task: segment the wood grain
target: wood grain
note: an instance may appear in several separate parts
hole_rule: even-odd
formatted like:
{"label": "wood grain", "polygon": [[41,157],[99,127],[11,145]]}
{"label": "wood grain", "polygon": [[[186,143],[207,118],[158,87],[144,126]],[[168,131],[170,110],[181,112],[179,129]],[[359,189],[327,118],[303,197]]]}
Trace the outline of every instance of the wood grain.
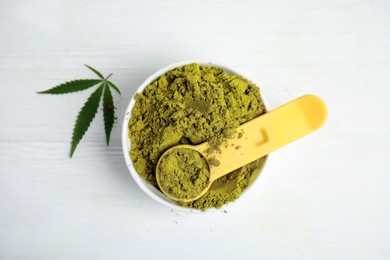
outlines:
{"label": "wood grain", "polygon": [[[233,259],[390,259],[390,159],[390,107],[389,103],[390,89],[390,2],[384,0],[300,1],[232,1],[180,1],[124,0],[20,1],[2,0],[0,4],[0,85],[1,93],[0,130],[0,259],[177,259],[222,258]],[[323,129],[274,153],[261,177],[241,199],[221,209],[199,214],[189,214],[173,211],[154,202],[138,188],[128,173],[122,157],[120,131],[124,111],[132,94],[145,78],[160,67],[182,60],[206,60],[223,63],[238,69],[260,86],[272,108],[304,94],[313,93],[322,97],[329,107],[329,120]],[[71,79],[95,77],[83,66],[86,62],[105,74],[114,73],[112,80],[122,89],[122,97],[113,94],[118,111],[110,146],[105,145],[102,115],[100,111],[72,160],[68,158],[71,134],[75,117],[90,92],[59,96],[36,95],[36,92]]]}

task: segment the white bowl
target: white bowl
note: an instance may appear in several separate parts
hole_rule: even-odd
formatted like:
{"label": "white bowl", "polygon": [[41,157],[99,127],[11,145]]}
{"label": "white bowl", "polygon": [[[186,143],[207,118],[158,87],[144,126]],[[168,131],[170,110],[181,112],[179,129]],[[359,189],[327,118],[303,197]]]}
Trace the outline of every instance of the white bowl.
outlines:
{"label": "white bowl", "polygon": [[[136,93],[142,93],[145,87],[165,73],[177,67],[183,66],[188,64],[195,63],[202,65],[215,66],[224,69],[228,74],[244,75],[230,68],[223,65],[218,64],[209,62],[189,61],[185,61],[172,64],[160,69],[147,78],[137,89],[132,97],[128,106],[125,112],[125,116],[123,121],[122,130],[122,149],[126,164],[132,177],[140,188],[153,199],[162,204],[176,210],[184,211],[189,212],[198,211],[200,210],[183,207],[179,205],[174,201],[165,196],[164,194],[152,185],[146,182],[137,172],[134,167],[131,159],[129,154],[131,145],[128,136],[128,123],[130,119],[132,110],[135,103],[135,99],[134,98]],[[263,94],[261,94],[262,99],[265,106],[266,111],[270,110],[269,109],[268,104],[264,98]],[[253,186],[254,182],[247,187],[243,193],[251,186]],[[267,160],[266,160],[261,171],[263,171],[265,164]]]}

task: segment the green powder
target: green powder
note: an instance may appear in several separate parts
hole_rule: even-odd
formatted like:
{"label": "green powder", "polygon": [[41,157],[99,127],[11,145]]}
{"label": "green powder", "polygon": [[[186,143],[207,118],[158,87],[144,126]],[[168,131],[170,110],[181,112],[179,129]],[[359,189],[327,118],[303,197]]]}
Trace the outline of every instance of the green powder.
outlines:
{"label": "green powder", "polygon": [[[135,103],[129,123],[129,136],[131,143],[130,155],[136,170],[146,181],[158,188],[155,175],[156,165],[161,155],[169,148],[178,144],[198,144],[207,141],[217,149],[225,139],[233,134],[236,127],[266,112],[265,111],[258,87],[244,78],[236,75],[229,75],[220,68],[190,64],[169,71],[148,85],[142,93],[137,93],[135,97]],[[199,199],[189,203],[181,204],[183,206],[195,208],[203,210],[210,207],[220,207],[224,204],[237,199],[249,184],[252,175],[262,166],[264,159],[261,159],[232,172],[213,183],[208,192]]]}
{"label": "green powder", "polygon": [[159,174],[159,184],[161,189],[175,198],[182,199],[189,199],[194,198],[197,196],[207,187],[209,178],[209,170],[207,160],[200,154],[194,150],[186,148],[181,148],[175,149],[175,148],[164,154],[158,166]]}

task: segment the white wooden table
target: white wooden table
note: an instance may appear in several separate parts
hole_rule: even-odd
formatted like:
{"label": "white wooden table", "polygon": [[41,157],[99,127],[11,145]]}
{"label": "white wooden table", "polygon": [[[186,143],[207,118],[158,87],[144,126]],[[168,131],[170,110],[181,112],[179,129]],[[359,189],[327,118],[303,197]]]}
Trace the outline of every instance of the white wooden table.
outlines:
{"label": "white wooden table", "polygon": [[[245,0],[205,1],[201,0],[181,1],[120,0],[106,1],[58,1],[40,0],[24,1],[2,0],[0,4],[0,88],[1,92],[0,131],[0,259],[52,260],[57,259],[390,259],[390,2],[385,0],[295,1],[255,1]],[[124,110],[138,85],[155,70],[170,63],[190,59],[198,59],[224,63],[245,72],[247,77],[260,85],[271,106],[275,107],[306,93],[313,93],[323,97],[329,108],[329,119],[323,129],[272,154],[266,169],[246,196],[222,209],[199,214],[176,212],[158,204],[144,194],[135,184],[128,173],[121,153],[120,130]],[[91,91],[61,96],[45,96],[34,93],[68,80],[94,76],[82,66],[85,62],[107,74],[114,73],[112,79],[124,94],[114,102],[118,107],[118,119],[112,134],[111,147],[105,145],[101,110],[72,159],[68,158],[72,128],[78,111]]]}

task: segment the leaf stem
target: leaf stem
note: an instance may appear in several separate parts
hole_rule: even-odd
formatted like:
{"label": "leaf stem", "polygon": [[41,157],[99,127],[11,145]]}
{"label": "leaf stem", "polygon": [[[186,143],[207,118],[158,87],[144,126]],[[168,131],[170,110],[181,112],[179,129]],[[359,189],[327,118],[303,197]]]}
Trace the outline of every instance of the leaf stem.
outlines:
{"label": "leaf stem", "polygon": [[110,88],[111,88],[121,94],[120,90],[110,81],[108,80],[114,73],[109,74],[106,78],[98,71],[90,66],[85,64],[85,66],[95,73],[100,79],[82,79],[65,82],[50,89],[38,92],[38,94],[65,94],[85,90],[99,84],[100,85],[90,96],[79,112],[74,126],[69,156],[72,157],[78,145],[89,128],[97,112],[103,95],[103,115],[107,146],[109,145],[110,137],[115,119],[115,111],[116,107],[114,105],[113,99]]}
{"label": "leaf stem", "polygon": [[107,81],[113,74],[114,73],[110,73],[105,79]]}

